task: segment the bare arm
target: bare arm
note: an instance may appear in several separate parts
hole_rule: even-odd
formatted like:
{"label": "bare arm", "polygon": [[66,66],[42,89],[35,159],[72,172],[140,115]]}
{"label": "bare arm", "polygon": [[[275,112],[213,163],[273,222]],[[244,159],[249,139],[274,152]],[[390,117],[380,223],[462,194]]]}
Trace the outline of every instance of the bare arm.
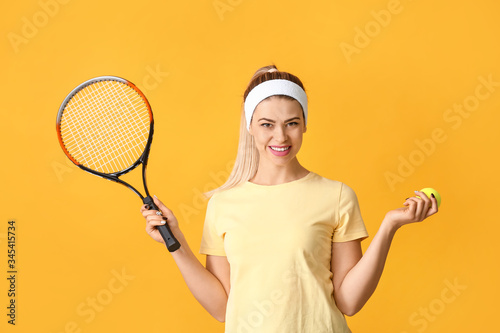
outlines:
{"label": "bare arm", "polygon": [[364,256],[362,254],[360,240],[332,244],[332,265],[334,273],[333,281],[335,290],[335,300],[340,311],[346,315],[351,316],[358,312],[368,300],[374,292],[382,274],[385,263],[394,233],[382,226],[375,236]]}
{"label": "bare arm", "polygon": [[[182,245],[179,249],[171,253],[188,287],[193,295],[202,306],[215,318],[220,322],[224,322],[227,302],[227,296],[229,292],[229,264],[226,257],[220,256],[207,256],[206,268],[201,264],[190,248],[183,234],[179,228],[177,220],[171,211],[160,201],[155,198],[155,203],[159,208],[167,219],[168,224],[173,234]],[[141,212],[147,221],[146,226],[146,230],[151,237],[157,241],[164,244],[163,239],[155,227],[163,222],[162,216],[155,215],[156,211],[148,210],[143,205]]]}
{"label": "bare arm", "polygon": [[414,197],[408,198],[404,204],[406,207],[396,209],[387,213],[377,233],[363,257],[359,240],[342,243],[332,243],[332,260],[331,265],[333,274],[334,294],[335,300],[340,311],[349,316],[353,315],[361,309],[374,292],[382,274],[393,237],[398,229],[405,224],[422,221],[437,212],[437,203],[435,198],[429,198],[421,192],[417,192],[422,199]]}

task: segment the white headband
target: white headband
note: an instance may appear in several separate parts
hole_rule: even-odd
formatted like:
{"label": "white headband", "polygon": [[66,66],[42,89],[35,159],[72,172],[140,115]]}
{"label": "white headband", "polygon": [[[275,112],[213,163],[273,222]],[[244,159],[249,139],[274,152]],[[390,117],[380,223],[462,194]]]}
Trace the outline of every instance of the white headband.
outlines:
{"label": "white headband", "polygon": [[263,100],[268,97],[276,95],[286,95],[292,97],[300,103],[302,107],[304,115],[305,124],[307,124],[307,96],[304,90],[297,84],[291,81],[282,79],[275,79],[266,81],[258,85],[250,91],[245,101],[244,107],[247,125],[247,129],[249,129],[253,114],[258,104]]}

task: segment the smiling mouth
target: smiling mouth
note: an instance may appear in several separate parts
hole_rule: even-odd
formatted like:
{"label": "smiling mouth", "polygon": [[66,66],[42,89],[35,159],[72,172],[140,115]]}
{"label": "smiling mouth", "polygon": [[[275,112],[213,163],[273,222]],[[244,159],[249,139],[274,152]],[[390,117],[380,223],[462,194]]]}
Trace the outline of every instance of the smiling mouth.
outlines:
{"label": "smiling mouth", "polygon": [[268,146],[273,150],[279,152],[287,151],[288,150],[292,147],[290,146],[282,147],[272,146]]}

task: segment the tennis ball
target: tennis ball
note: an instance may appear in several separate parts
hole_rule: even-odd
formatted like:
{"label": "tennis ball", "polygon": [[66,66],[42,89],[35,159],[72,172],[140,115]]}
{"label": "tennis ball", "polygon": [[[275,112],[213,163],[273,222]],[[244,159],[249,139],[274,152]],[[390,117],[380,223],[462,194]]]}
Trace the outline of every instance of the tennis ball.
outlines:
{"label": "tennis ball", "polygon": [[[435,199],[436,197],[438,207],[438,209],[441,203],[441,197],[440,195],[435,189],[431,188],[424,188],[420,190],[420,191],[424,193],[430,198],[431,198],[431,193],[434,194]],[[420,198],[419,196],[416,197]]]}

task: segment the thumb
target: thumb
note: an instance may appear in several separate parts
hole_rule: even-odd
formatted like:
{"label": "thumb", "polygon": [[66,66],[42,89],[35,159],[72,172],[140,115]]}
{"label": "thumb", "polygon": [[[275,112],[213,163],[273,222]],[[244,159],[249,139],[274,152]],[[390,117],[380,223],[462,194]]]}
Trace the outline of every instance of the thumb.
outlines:
{"label": "thumb", "polygon": [[172,215],[173,215],[172,211],[165,206],[156,196],[155,194],[153,197],[153,200],[157,207],[161,210],[164,215],[164,216],[168,217]]}

